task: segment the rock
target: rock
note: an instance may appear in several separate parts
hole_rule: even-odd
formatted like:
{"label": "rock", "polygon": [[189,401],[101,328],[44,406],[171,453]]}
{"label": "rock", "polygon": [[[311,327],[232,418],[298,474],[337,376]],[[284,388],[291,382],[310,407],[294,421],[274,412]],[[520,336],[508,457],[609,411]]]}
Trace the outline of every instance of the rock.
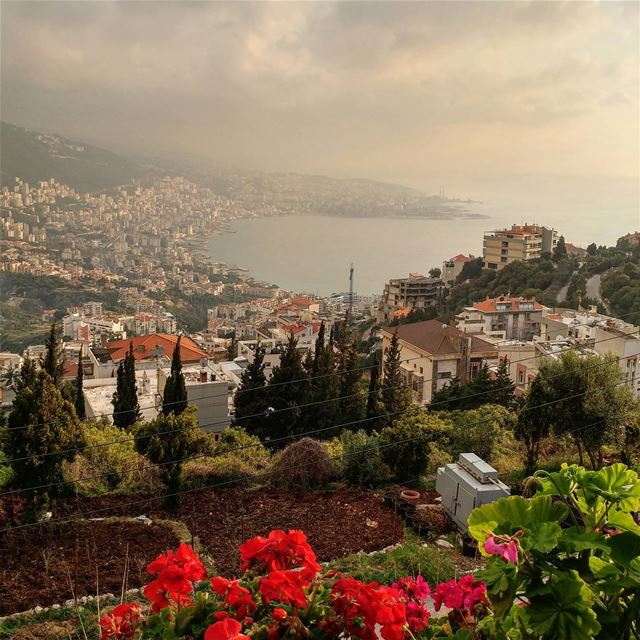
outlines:
{"label": "rock", "polygon": [[53,604],[51,607],[52,610],[57,610],[61,608],[61,605],[56,603],[57,604]]}
{"label": "rock", "polygon": [[35,614],[39,614],[43,612],[43,607],[39,605],[33,609],[33,611]]}
{"label": "rock", "polygon": [[443,538],[438,538],[435,542],[436,545],[442,548],[453,549],[454,545],[450,543],[450,542]]}

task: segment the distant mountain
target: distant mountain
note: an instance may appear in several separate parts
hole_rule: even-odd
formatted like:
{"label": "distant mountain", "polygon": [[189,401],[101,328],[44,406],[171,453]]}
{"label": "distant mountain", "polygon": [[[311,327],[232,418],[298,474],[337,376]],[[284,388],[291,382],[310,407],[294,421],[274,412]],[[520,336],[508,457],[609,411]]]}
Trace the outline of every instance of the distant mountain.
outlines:
{"label": "distant mountain", "polygon": [[149,173],[149,168],[109,151],[80,142],[76,142],[58,135],[43,133],[0,122],[0,184],[11,186],[16,176],[31,183],[51,178],[70,185],[81,192],[90,192],[130,183],[132,179],[141,177]]}

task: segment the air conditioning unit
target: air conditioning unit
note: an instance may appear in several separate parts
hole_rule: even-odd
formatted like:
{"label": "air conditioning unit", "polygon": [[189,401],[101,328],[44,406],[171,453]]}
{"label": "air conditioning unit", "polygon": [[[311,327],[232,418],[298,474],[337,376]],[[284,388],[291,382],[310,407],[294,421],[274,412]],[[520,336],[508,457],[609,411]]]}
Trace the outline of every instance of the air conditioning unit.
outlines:
{"label": "air conditioning unit", "polygon": [[438,469],[436,481],[436,489],[441,496],[441,504],[446,513],[450,516],[463,533],[468,534],[467,520],[471,512],[477,507],[510,495],[510,488],[498,479],[498,472],[474,453],[461,453],[457,463],[448,464]]}

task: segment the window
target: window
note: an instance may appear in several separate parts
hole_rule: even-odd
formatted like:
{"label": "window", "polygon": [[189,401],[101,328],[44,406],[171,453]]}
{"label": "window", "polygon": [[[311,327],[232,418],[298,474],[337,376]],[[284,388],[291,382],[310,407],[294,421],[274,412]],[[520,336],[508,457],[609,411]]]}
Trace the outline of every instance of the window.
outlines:
{"label": "window", "polygon": [[507,262],[507,257],[505,256],[501,256],[501,262]]}
{"label": "window", "polygon": [[438,375],[438,379],[450,379],[451,377],[451,372],[445,371],[443,372],[438,372],[437,377]]}
{"label": "window", "polygon": [[518,384],[523,384],[524,382],[524,371],[519,371],[518,374]]}
{"label": "window", "polygon": [[495,263],[491,263],[491,262],[487,264],[487,267],[491,269],[495,269],[497,268],[497,264]]}
{"label": "window", "polygon": [[420,367],[420,374],[423,374],[423,367]]}

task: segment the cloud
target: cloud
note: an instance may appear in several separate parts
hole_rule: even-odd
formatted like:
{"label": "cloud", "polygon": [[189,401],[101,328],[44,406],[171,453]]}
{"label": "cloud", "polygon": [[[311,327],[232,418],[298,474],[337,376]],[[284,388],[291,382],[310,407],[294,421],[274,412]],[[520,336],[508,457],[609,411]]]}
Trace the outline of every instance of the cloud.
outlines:
{"label": "cloud", "polygon": [[492,170],[495,174],[512,170],[633,175],[638,165],[638,11],[627,3],[547,2],[302,2],[298,3],[164,2],[70,2],[2,3],[2,118],[133,151],[166,154],[196,154],[219,161],[264,168],[384,177],[410,171],[436,172]]}

